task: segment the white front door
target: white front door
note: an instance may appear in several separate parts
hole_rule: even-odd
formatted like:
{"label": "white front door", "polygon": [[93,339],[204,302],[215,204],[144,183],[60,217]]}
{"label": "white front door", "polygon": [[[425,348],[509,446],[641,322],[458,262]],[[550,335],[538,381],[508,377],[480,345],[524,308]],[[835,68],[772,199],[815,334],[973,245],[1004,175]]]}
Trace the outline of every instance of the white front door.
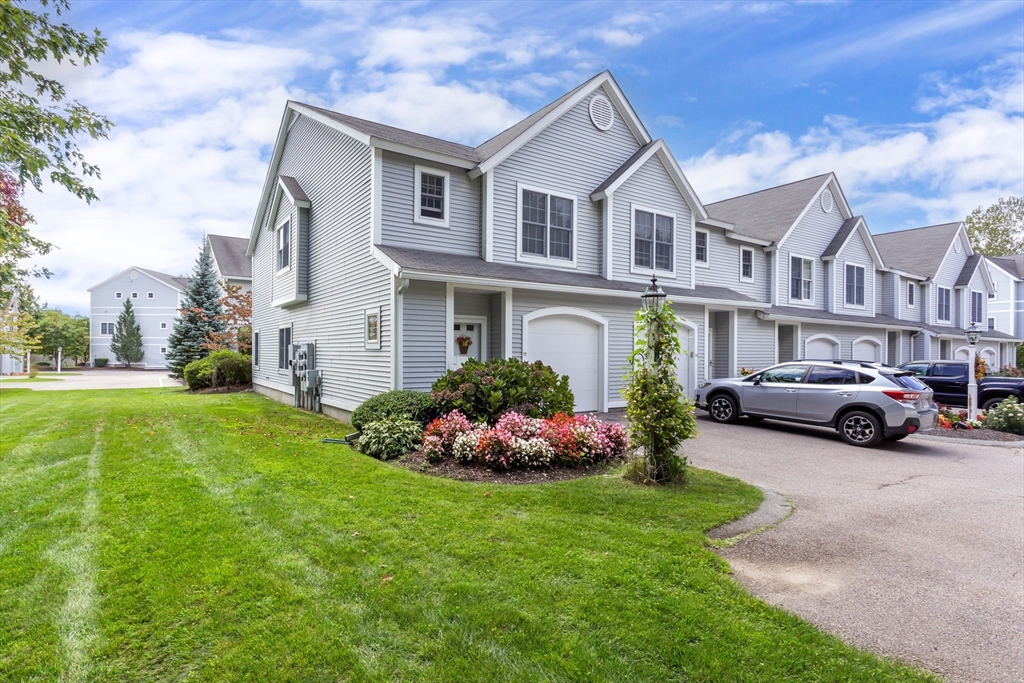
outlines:
{"label": "white front door", "polygon": [[549,366],[559,375],[567,375],[575,400],[576,412],[593,411],[600,409],[599,393],[600,357],[600,332],[598,324],[585,318],[571,315],[552,315],[528,321],[527,333],[528,362],[540,361]]}
{"label": "white front door", "polygon": [[685,396],[691,399],[696,388],[695,365],[694,360],[697,352],[695,331],[684,325],[679,325],[678,330],[681,352],[676,361],[678,379],[683,388]]}
{"label": "white front door", "polygon": [[484,361],[483,348],[482,322],[457,321],[454,325],[453,343],[454,347],[453,353],[457,365],[461,365],[471,358]]}

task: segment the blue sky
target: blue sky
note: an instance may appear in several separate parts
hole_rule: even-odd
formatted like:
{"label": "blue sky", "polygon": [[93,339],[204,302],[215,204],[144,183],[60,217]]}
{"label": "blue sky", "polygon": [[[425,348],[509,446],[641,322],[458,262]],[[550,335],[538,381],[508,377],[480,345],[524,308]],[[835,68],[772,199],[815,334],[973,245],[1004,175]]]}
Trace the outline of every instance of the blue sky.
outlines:
{"label": "blue sky", "polygon": [[99,204],[87,207],[54,189],[26,195],[41,235],[61,247],[44,261],[58,276],[36,288],[49,304],[83,312],[89,304],[85,288],[132,264],[176,273],[188,270],[203,232],[248,235],[283,104],[290,97],[468,144],[477,144],[603,69],[610,69],[653,135],[665,138],[702,200],[708,202],[833,170],[853,205],[876,233],[961,218],[972,208],[1024,192],[1024,2],[997,2],[508,3],[148,2],[74,2],[68,19],[79,29],[99,28],[112,44],[99,66],[82,69],[52,67],[72,95],[118,123],[109,140],[84,145],[88,158],[103,168]]}

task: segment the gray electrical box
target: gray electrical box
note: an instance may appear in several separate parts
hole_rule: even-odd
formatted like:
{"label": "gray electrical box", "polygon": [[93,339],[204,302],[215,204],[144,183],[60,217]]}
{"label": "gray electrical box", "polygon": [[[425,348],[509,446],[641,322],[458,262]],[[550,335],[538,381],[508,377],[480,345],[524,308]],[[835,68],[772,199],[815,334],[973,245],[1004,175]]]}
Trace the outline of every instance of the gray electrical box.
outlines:
{"label": "gray electrical box", "polygon": [[290,363],[292,383],[294,390],[294,406],[315,412],[321,412],[322,370],[316,367],[316,341],[292,343]]}

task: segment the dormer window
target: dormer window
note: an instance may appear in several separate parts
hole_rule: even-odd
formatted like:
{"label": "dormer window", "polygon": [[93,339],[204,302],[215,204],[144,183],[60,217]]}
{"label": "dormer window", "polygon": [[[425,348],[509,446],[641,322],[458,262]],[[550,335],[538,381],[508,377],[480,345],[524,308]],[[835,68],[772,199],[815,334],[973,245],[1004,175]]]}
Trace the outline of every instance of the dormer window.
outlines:
{"label": "dormer window", "polygon": [[282,270],[288,268],[290,264],[290,221],[286,221],[276,229],[276,270]]}
{"label": "dormer window", "polygon": [[439,227],[449,227],[449,198],[450,176],[449,172],[419,166],[415,166],[415,193],[414,222]]}
{"label": "dormer window", "polygon": [[576,216],[575,207],[577,199],[573,196],[553,193],[520,185],[519,222],[519,260],[546,260],[575,266]]}

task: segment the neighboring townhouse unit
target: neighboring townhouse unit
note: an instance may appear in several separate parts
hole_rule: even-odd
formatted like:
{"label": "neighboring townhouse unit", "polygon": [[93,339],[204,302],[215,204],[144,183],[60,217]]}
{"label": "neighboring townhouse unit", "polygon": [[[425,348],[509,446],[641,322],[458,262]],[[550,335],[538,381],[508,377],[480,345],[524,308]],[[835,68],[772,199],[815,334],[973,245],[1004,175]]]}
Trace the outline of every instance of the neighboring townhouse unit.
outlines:
{"label": "neighboring townhouse unit", "polygon": [[173,327],[188,279],[134,266],[88,289],[90,293],[90,362],[94,364],[95,358],[107,358],[111,366],[117,362],[109,346],[117,319],[122,311],[125,300],[131,300],[135,316],[143,335],[144,353],[143,361],[139,365],[145,368],[166,368],[167,339]]}
{"label": "neighboring townhouse unit", "polygon": [[969,352],[964,331],[973,324],[984,331],[977,351],[993,369],[1016,364],[1015,344],[1021,340],[1017,335],[988,328],[989,295],[996,291],[986,260],[974,251],[962,222],[958,222],[874,235],[874,239],[884,259],[890,267],[894,290],[900,293],[896,316],[904,320],[913,320],[919,323],[921,330],[903,341],[911,345],[912,359],[967,359]]}
{"label": "neighboring townhouse unit", "polygon": [[1024,337],[1024,254],[1005,257],[987,257],[986,259],[995,292],[990,292],[988,300],[987,329],[1006,333],[1018,338]]}
{"label": "neighboring townhouse unit", "polygon": [[211,247],[218,282],[226,282],[230,284],[240,286],[243,293],[252,290],[252,267],[251,260],[247,254],[249,239],[217,235],[207,235]]}
{"label": "neighboring townhouse unit", "polygon": [[[902,363],[931,352],[931,344],[958,332],[950,318],[947,328],[913,314],[925,307],[932,275],[919,269],[895,270],[877,246],[862,216],[854,216],[835,176],[831,173],[703,206],[663,140],[653,140],[610,74],[605,71],[478,147],[465,146],[295,102],[287,103],[248,243],[253,275],[254,387],[283,402],[293,394],[289,364],[293,343],[316,342],[316,366],[324,372],[321,401],[324,411],[343,419],[364,399],[391,388],[426,390],[445,371],[473,358],[509,357],[542,361],[569,377],[579,412],[625,405],[621,393],[640,295],[654,274],[674,304],[683,346],[678,375],[688,394],[705,378],[722,378],[794,358],[853,359]],[[987,269],[976,258],[974,271],[951,259],[941,272],[956,269],[951,285],[957,292],[988,287]],[[909,280],[922,290],[909,309],[898,296]],[[970,270],[965,287],[957,279]]]}

